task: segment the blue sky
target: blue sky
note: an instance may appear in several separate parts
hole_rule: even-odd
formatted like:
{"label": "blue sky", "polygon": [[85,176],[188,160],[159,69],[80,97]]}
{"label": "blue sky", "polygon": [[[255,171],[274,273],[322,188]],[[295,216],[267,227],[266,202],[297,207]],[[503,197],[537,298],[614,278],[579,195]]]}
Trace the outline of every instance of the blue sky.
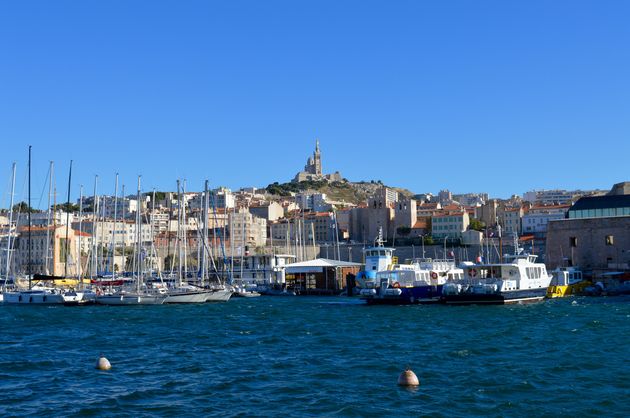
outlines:
{"label": "blue sky", "polygon": [[537,188],[608,188],[615,182],[630,180],[628,165],[630,150],[630,3],[625,1],[219,1],[25,1],[0,3],[0,120],[2,191],[8,188],[11,162],[18,161],[18,184],[23,184],[28,144],[33,144],[33,194],[40,195],[50,160],[56,161],[58,195],[65,196],[68,161],[74,159],[73,196],[81,183],[91,192],[94,174],[99,174],[104,192],[112,192],[117,171],[129,190],[135,188],[136,174],[143,174],[143,188],[174,189],[176,178],[186,178],[190,189],[201,189],[206,177],[213,186],[264,186],[273,181],[290,181],[312,151],[316,136],[321,140],[325,171],[339,170],[352,181],[376,179],[418,192],[435,192],[444,187],[456,193],[484,190],[499,198]]}

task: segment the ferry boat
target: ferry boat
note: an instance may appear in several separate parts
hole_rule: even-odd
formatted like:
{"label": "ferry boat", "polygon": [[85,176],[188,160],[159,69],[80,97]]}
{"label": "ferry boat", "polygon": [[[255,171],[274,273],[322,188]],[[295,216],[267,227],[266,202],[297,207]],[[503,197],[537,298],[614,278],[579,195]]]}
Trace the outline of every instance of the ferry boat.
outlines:
{"label": "ferry boat", "polygon": [[458,282],[463,279],[464,271],[456,266],[455,260],[449,259],[440,260],[424,259],[416,259],[407,264],[395,264],[388,270],[377,272],[375,280],[367,282],[367,288],[362,290],[361,294],[368,305],[387,304],[401,305],[405,304],[436,303],[440,301],[444,284],[451,282]]}
{"label": "ferry boat", "polygon": [[446,283],[443,288],[441,302],[448,304],[500,304],[534,302],[542,300],[545,296],[552,277],[547,271],[545,265],[536,261],[537,256],[526,253],[515,245],[515,254],[505,255],[505,262],[493,264],[470,264],[463,266],[464,278],[460,283]]}
{"label": "ferry boat", "polygon": [[576,267],[560,267],[551,272],[553,277],[550,285],[547,290],[547,297],[550,298],[564,297],[574,295],[583,291],[586,287],[590,285],[590,282],[584,280],[583,275],[580,269]]}

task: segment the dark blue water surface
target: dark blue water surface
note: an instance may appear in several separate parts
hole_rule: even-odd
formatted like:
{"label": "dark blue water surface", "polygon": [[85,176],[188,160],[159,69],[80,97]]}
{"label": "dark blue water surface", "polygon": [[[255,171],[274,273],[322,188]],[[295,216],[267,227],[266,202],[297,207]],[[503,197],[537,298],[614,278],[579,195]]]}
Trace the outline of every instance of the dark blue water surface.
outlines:
{"label": "dark blue water surface", "polygon": [[[268,416],[277,415],[302,416],[421,416],[630,416],[630,298],[570,298],[520,306],[452,306],[366,307],[349,298],[262,297],[254,299],[237,299],[223,304],[129,307],[74,307],[0,306],[0,415],[77,416]],[[413,391],[396,386],[398,374],[408,365],[417,373],[422,385]],[[104,353],[114,367],[107,373],[93,369],[99,353]]]}

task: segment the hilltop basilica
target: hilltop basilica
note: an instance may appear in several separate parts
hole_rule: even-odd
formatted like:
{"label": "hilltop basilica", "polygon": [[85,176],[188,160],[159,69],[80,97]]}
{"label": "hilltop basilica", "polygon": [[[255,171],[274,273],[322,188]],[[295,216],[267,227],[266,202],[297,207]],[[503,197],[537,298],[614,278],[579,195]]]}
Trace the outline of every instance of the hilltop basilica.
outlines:
{"label": "hilltop basilica", "polygon": [[303,171],[297,173],[293,180],[294,182],[298,182],[312,180],[326,180],[330,182],[339,181],[343,180],[341,175],[337,170],[335,173],[322,175],[322,169],[321,154],[319,146],[319,141],[317,138],[315,150],[312,156],[309,157]]}

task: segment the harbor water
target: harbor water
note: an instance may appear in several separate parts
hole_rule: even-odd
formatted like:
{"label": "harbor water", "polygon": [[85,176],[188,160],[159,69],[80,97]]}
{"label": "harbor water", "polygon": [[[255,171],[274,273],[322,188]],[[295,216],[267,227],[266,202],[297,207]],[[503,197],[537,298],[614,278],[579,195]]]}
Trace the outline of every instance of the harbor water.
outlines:
{"label": "harbor water", "polygon": [[[528,305],[500,306],[387,306],[367,307],[352,298],[264,297],[232,300],[227,303],[186,306],[70,307],[16,306],[0,305],[0,416],[278,416],[630,416],[630,305],[628,297],[590,298],[569,298]],[[396,386],[398,376],[408,365],[418,376],[421,386],[412,389]],[[112,362],[111,371],[97,371],[94,366],[101,352]]]}

